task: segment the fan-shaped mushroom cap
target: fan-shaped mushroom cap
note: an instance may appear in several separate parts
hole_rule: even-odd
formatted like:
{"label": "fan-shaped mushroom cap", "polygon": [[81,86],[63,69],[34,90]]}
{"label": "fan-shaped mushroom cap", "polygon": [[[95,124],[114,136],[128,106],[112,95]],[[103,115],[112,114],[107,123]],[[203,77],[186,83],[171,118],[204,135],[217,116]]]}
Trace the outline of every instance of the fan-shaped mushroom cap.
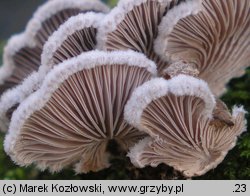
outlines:
{"label": "fan-shaped mushroom cap", "polygon": [[97,171],[109,166],[106,145],[110,139],[115,139],[125,150],[133,145],[138,139],[142,138],[145,134],[130,126],[123,119],[123,109],[133,90],[143,83],[151,79],[156,73],[156,66],[153,62],[148,60],[144,55],[132,51],[124,52],[109,52],[92,51],[83,54],[66,61],[60,65],[55,67],[46,77],[40,89],[24,100],[13,114],[8,134],[5,140],[5,150],[17,164],[24,165],[35,163],[38,167],[43,169],[48,168],[52,171],[56,171],[60,170],[64,167],[78,162],[76,171],[80,172]]}
{"label": "fan-shaped mushroom cap", "polygon": [[[158,32],[158,26],[161,21],[162,17],[176,7],[180,6],[185,0],[120,0],[117,7],[112,10],[104,19],[101,25],[97,36],[98,40],[98,48],[109,50],[124,50],[129,49],[144,53],[147,57],[156,62],[159,70],[167,66],[167,62],[163,61],[159,56],[155,54],[153,46],[154,41],[157,36]],[[189,2],[199,2],[201,1],[195,0],[186,0]]]}
{"label": "fan-shaped mushroom cap", "polygon": [[[245,112],[242,108],[234,107],[232,116],[233,126],[217,126],[212,123],[213,119],[211,118],[215,104],[214,98],[206,84],[200,80],[185,76],[180,75],[170,80],[156,79],[148,82],[135,90],[125,108],[125,119],[132,125],[149,134],[152,137],[141,141],[133,147],[128,155],[135,166],[142,167],[149,165],[155,167],[161,163],[164,163],[173,167],[177,170],[182,172],[185,176],[189,177],[201,175],[214,168],[223,160],[229,150],[235,146],[236,140],[241,133],[246,130],[246,122],[244,118]],[[157,83],[160,86],[157,89]]]}
{"label": "fan-shaped mushroom cap", "polygon": [[[84,14],[80,14],[72,17],[62,25],[60,27],[49,39],[46,43],[43,50],[42,57],[42,64],[39,69],[38,74],[36,71],[28,77],[19,85],[3,94],[0,100],[0,128],[2,131],[6,131],[10,121],[13,112],[24,99],[39,88],[43,80],[46,75],[53,67],[55,65],[67,59],[76,56],[85,51],[93,50],[95,46],[96,42],[96,37],[95,37],[99,21],[100,21],[104,14],[98,13],[89,12]],[[30,57],[27,61],[31,60]]]}
{"label": "fan-shaped mushroom cap", "polygon": [[[23,82],[19,85],[3,94],[0,100],[0,128],[2,131],[6,131],[10,121],[12,113],[23,100],[28,96],[39,88],[43,80],[46,75],[53,67],[55,65],[67,59],[76,56],[85,51],[93,50],[95,46],[96,42],[96,36],[97,27],[99,22],[104,15],[100,13],[87,12],[89,13],[81,14],[72,17],[66,22],[55,32],[53,34],[46,43],[43,50],[42,57],[42,64],[39,69],[38,73],[35,72]],[[31,60],[30,57],[27,61]]]}
{"label": "fan-shaped mushroom cap", "polygon": [[178,61],[183,60],[190,63],[195,63],[200,73],[199,77],[207,81],[212,91],[216,96],[220,96],[224,92],[226,83],[234,77],[238,77],[244,73],[244,69],[249,66],[250,58],[250,0],[204,0],[203,3],[202,10],[196,15],[191,15],[179,20],[178,23],[171,28],[167,25],[171,19],[167,14],[159,28],[159,35],[155,43],[155,51],[162,57],[172,61]]}
{"label": "fan-shaped mushroom cap", "polygon": [[92,50],[96,47],[96,37],[97,29],[101,20],[104,16],[104,14],[100,13],[89,12],[84,14],[80,14],[72,17],[66,22],[55,32],[53,34],[46,43],[43,49],[42,58],[42,66],[46,66],[46,69],[51,69],[54,65],[62,62],[67,59],[74,57],[84,52]]}
{"label": "fan-shaped mushroom cap", "polygon": [[[105,12],[109,10],[105,5],[98,1],[80,0],[55,0],[46,3],[38,9],[28,24],[25,32],[19,35],[12,37],[5,48],[4,55],[4,65],[0,70],[0,95],[8,89],[13,88],[12,90],[5,93],[0,102],[0,128],[2,131],[6,131],[12,112],[16,109],[20,102],[37,89],[37,88],[51,67],[50,64],[45,64],[46,70],[39,71],[40,75],[36,73],[24,82],[22,83],[23,79],[29,76],[34,71],[38,70],[41,63],[42,46],[51,34],[64,22],[65,26],[59,29],[57,33],[53,36],[45,47],[45,52],[43,55],[44,62],[49,63],[47,61],[51,56],[48,51],[52,52],[54,49],[51,45],[53,41],[53,46],[57,47],[60,42],[65,41],[69,47],[75,44],[77,46],[85,44],[89,49],[93,49],[93,43],[95,40],[95,30],[90,27],[97,28],[97,22],[100,18],[102,14],[94,13],[79,14],[78,16],[70,18],[72,15],[75,15],[81,12],[86,12],[92,10],[96,12]],[[76,37],[80,40],[73,40],[71,36],[67,42],[65,40],[70,33],[78,30],[78,27],[82,28],[86,27],[86,29],[82,29],[83,32],[75,32]],[[66,52],[71,49],[71,53],[73,48],[69,48]],[[65,22],[69,18],[70,22]],[[60,52],[65,52],[61,48]]]}
{"label": "fan-shaped mushroom cap", "polygon": [[109,10],[104,4],[97,0],[53,0],[46,3],[38,8],[33,17],[29,22],[24,33],[12,37],[5,48],[4,53],[4,66],[0,68],[0,93],[1,95],[4,91],[17,85],[25,78],[34,71],[38,70],[41,63],[41,55],[43,46],[48,39],[51,34],[59,28],[59,26],[72,16],[76,15],[82,12],[94,11],[97,12],[106,12]]}
{"label": "fan-shaped mushroom cap", "polygon": [[[204,102],[203,115],[209,118],[212,118],[212,114],[215,107],[215,99],[212,94],[209,88],[205,82],[199,79],[194,78],[190,76],[182,75],[178,75],[180,76],[175,77],[170,80],[166,80],[161,78],[154,79],[146,83],[140,87],[136,89],[131,98],[126,105],[125,112],[125,119],[131,124],[139,129],[141,125],[141,116],[146,107],[153,101],[165,96],[165,95],[172,94],[178,96],[185,96],[196,97],[200,99]],[[176,105],[171,104],[172,108]]]}
{"label": "fan-shaped mushroom cap", "polygon": [[[85,51],[85,52],[94,49],[96,42],[96,31],[99,22],[104,15],[100,13],[87,12],[89,13],[81,14],[72,17],[67,21],[55,32],[53,34],[46,43],[43,50],[42,57],[42,67],[41,65],[38,74],[36,72],[29,77],[23,82],[15,88],[8,91],[4,94],[0,100],[0,128],[2,131],[6,131],[9,124],[10,119],[13,112],[17,107],[25,98],[38,89],[44,78],[50,69],[55,65],[69,58],[76,56]],[[27,64],[30,68],[32,64],[30,56],[28,60],[27,58],[27,63],[31,63],[31,65]],[[40,59],[37,64],[37,68],[40,64]],[[28,71],[26,75],[32,71],[30,70]],[[21,69],[23,67],[19,66],[17,67]],[[20,80],[26,77],[26,76],[20,78]],[[21,38],[20,41],[24,41]]]}
{"label": "fan-shaped mushroom cap", "polygon": [[109,10],[107,6],[98,0],[52,0],[54,1],[49,1],[40,7],[38,9],[33,16],[33,17],[28,24],[26,31],[31,38],[35,38],[34,41],[42,47],[55,30],[57,30],[61,24],[62,24],[68,19],[73,16],[78,15],[79,13],[91,11],[98,12],[108,12]]}

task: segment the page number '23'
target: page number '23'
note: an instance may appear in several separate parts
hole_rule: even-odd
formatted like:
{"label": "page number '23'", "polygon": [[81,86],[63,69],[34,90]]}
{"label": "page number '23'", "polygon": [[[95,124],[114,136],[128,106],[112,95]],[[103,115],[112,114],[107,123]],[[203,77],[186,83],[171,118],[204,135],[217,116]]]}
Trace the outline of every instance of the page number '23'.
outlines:
{"label": "page number '23'", "polygon": [[235,187],[236,188],[232,191],[235,192],[246,192],[247,188],[246,189],[246,184],[235,184],[234,188]]}

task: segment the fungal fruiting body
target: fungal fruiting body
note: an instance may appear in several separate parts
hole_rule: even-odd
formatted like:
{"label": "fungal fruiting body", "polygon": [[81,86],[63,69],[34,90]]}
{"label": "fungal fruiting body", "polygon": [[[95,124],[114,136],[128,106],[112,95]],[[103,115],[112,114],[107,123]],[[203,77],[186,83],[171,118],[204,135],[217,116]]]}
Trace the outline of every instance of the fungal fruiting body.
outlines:
{"label": "fungal fruiting body", "polygon": [[38,70],[41,63],[41,56],[42,50],[44,45],[48,39],[58,28],[72,16],[78,15],[80,13],[85,13],[89,11],[100,12],[107,12],[109,9],[104,4],[97,0],[90,1],[88,0],[55,0],[51,1],[47,1],[44,5],[40,6],[34,14],[32,18],[28,23],[24,32],[18,35],[13,36],[8,42],[4,50],[3,62],[3,66],[0,70],[0,94],[1,94],[8,89],[14,87],[22,82],[24,78],[25,78],[34,71]]}
{"label": "fungal fruiting body", "polygon": [[43,51],[41,55],[41,65],[38,70],[39,71],[34,72],[23,81],[19,85],[3,94],[0,100],[0,128],[2,131],[6,131],[8,127],[12,114],[20,103],[32,93],[38,89],[46,75],[53,67],[58,65],[59,63],[76,56],[80,54],[94,49],[96,45],[96,34],[98,25],[103,15],[102,13],[86,12],[88,13],[81,13],[75,16],[73,16],[59,27],[49,38],[43,47]]}
{"label": "fungal fruiting body", "polygon": [[195,65],[199,72],[199,77],[205,80],[209,85],[213,93],[217,96],[221,96],[225,91],[227,82],[235,77],[242,76],[245,72],[246,67],[249,66],[250,56],[250,0],[203,0],[201,10],[196,14],[191,14],[179,20],[175,25],[170,28],[168,26],[170,18],[166,15],[159,27],[159,34],[155,42],[155,50],[158,55],[173,62],[184,61]]}
{"label": "fungal fruiting body", "polygon": [[134,164],[139,167],[144,167],[148,165],[155,167],[161,163],[164,163],[173,167],[177,170],[182,172],[185,176],[189,177],[202,175],[211,169],[215,168],[224,158],[229,150],[235,146],[237,137],[246,130],[245,112],[242,107],[233,107],[232,120],[233,125],[229,126],[226,124],[213,124],[213,111],[215,107],[215,101],[206,83],[202,81],[188,76],[180,75],[169,80],[159,79],[155,79],[144,84],[140,87],[136,89],[131,98],[128,102],[125,109],[125,119],[132,125],[143,131],[151,136],[151,138],[147,138],[141,141],[131,149],[129,156]]}
{"label": "fungal fruiting body", "polygon": [[27,165],[34,163],[40,168],[44,169],[48,168],[52,171],[59,171],[64,167],[69,165],[76,164],[76,170],[78,173],[91,171],[96,171],[108,167],[108,155],[105,150],[109,140],[114,139],[126,150],[145,136],[145,133],[139,131],[126,123],[123,118],[123,114],[124,106],[129,98],[134,89],[150,79],[156,75],[156,68],[155,64],[142,55],[134,52],[105,52],[95,51],[84,54],[64,62],[53,69],[47,76],[40,89],[31,95],[24,101],[20,105],[14,113],[12,119],[7,137],[5,141],[5,149],[15,162],[21,165]]}
{"label": "fungal fruiting body", "polygon": [[0,130],[8,130],[4,145],[6,152],[16,164],[23,166],[34,164],[42,170],[49,169],[52,173],[73,165],[77,174],[100,170],[110,166],[108,146],[109,142],[115,140],[129,157],[134,166],[142,168],[148,165],[155,167],[162,163],[172,167],[187,177],[201,176],[221,163],[227,154],[236,144],[237,139],[246,129],[245,111],[242,106],[234,106],[231,112],[219,97],[224,91],[229,80],[242,74],[249,64],[250,56],[250,0],[120,0],[117,6],[110,11],[104,4],[97,0],[53,0],[46,3],[38,9],[27,26],[25,32],[10,39],[4,51],[4,65],[0,70]]}

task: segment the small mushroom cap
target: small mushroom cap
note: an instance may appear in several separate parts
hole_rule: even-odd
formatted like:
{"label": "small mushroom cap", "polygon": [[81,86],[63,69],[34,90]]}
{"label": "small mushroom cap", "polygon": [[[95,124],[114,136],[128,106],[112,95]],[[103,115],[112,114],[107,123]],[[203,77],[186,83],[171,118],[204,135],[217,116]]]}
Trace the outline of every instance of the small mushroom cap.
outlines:
{"label": "small mushroom cap", "polygon": [[[195,1],[186,1],[181,4],[177,7],[175,7],[166,14],[162,19],[160,24],[159,25],[158,34],[154,44],[154,49],[157,54],[161,56],[166,60],[171,61],[171,56],[166,55],[165,52],[166,45],[168,41],[168,35],[171,34],[175,27],[178,23],[179,22],[190,16],[195,15],[201,11],[202,9],[202,0],[197,0]],[[188,58],[188,54],[188,53],[183,52],[183,55],[187,54],[185,57]]]}
{"label": "small mushroom cap", "polygon": [[33,163],[42,169],[48,168],[52,171],[58,171],[67,166],[75,164],[77,173],[100,170],[109,166],[108,161],[108,154],[106,150],[107,143],[112,139],[117,140],[124,149],[127,149],[145,136],[145,133],[139,131],[126,123],[123,118],[123,109],[133,90],[143,83],[151,79],[156,73],[156,65],[144,56],[138,53],[130,51],[126,52],[109,52],[94,51],[88,52],[66,61],[60,65],[55,67],[46,77],[40,89],[24,100],[13,114],[8,133],[5,140],[5,150],[18,165],[29,165]]}
{"label": "small mushroom cap", "polygon": [[154,51],[153,44],[156,37],[158,33],[158,26],[161,21],[162,17],[176,7],[178,7],[185,0],[120,0],[118,4],[104,19],[101,25],[97,36],[98,44],[98,48],[109,50],[125,50],[130,49],[135,51],[144,53],[148,58],[156,62],[159,70],[167,66],[167,62],[162,60]]}
{"label": "small mushroom cap", "polygon": [[42,67],[46,67],[43,69],[51,69],[54,65],[62,62],[70,58],[77,56],[83,52],[89,51],[94,49],[96,45],[96,37],[97,29],[101,20],[105,15],[101,13],[88,12],[82,15],[82,13],[72,17],[68,20],[56,31],[53,34],[48,40],[44,46],[42,56]]}
{"label": "small mushroom cap", "polygon": [[178,75],[180,76],[175,77],[168,81],[162,78],[153,79],[135,90],[127,104],[126,104],[124,117],[130,124],[141,130],[143,130],[141,126],[141,116],[143,112],[152,101],[161,98],[167,94],[171,94],[181,96],[188,96],[192,97],[192,96],[200,98],[205,104],[203,110],[203,114],[209,118],[212,118],[212,114],[215,107],[215,99],[210,90],[206,82],[199,79],[194,78],[190,76],[182,75]]}
{"label": "small mushroom cap", "polygon": [[[203,82],[197,79],[190,79],[189,75],[186,79],[176,80],[176,78],[184,76],[177,76],[177,77],[164,82],[157,79],[148,82],[135,90],[127,104],[125,110],[125,118],[130,124],[134,125],[144,132],[148,133],[151,137],[141,141],[133,147],[128,155],[135,166],[142,167],[149,165],[155,167],[162,163],[164,163],[183,173],[187,177],[197,176],[201,175],[214,168],[224,159],[228,151],[235,146],[237,138],[242,132],[246,131],[245,110],[241,107],[235,107],[231,116],[234,126],[217,126],[213,124],[211,116],[215,107],[214,99],[210,91],[206,85],[202,84]],[[136,99],[138,104],[137,109],[131,110],[135,102]],[[161,88],[155,89],[156,83],[162,83]],[[185,84],[180,85],[177,81],[181,81]]]}
{"label": "small mushroom cap", "polygon": [[[241,76],[244,72],[245,68],[249,66],[250,58],[250,0],[203,0],[202,9],[197,15],[192,14],[179,20],[177,24],[171,28],[168,28],[167,23],[163,21],[159,28],[159,35],[155,43],[155,50],[161,57],[172,61],[173,62],[183,60],[190,63],[195,63],[200,73],[199,77],[207,81],[212,91],[217,97],[224,93],[226,84],[233,78]],[[165,20],[169,21],[168,15],[166,15]]]}
{"label": "small mushroom cap", "polygon": [[150,137],[144,139],[135,145],[130,151],[128,155],[135,166],[140,167],[145,167],[146,165],[150,165],[153,167],[157,167],[160,163],[164,163],[173,167],[177,170],[182,172],[187,177],[199,176],[204,174],[210,170],[216,168],[223,160],[227,154],[236,144],[237,138],[242,132],[246,131],[246,122],[244,118],[245,111],[242,108],[234,107],[232,117],[235,124],[233,127],[225,126],[219,129],[213,125],[209,125],[209,122],[203,118],[199,120],[197,127],[197,132],[199,128],[207,131],[202,135],[203,139],[202,146],[200,146],[200,149],[190,148],[184,145],[179,142],[171,142],[168,140],[158,139],[154,139]]}

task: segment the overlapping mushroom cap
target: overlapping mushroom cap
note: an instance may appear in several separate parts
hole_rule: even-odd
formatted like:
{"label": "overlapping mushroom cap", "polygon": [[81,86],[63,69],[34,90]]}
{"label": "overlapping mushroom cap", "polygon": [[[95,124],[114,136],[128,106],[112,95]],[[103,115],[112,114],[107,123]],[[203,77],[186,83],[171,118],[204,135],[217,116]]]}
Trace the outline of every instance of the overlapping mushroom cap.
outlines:
{"label": "overlapping mushroom cap", "polygon": [[98,34],[99,48],[110,50],[124,50],[129,49],[144,53],[147,57],[156,62],[159,71],[163,70],[168,65],[168,61],[164,61],[155,53],[154,46],[154,42],[158,34],[158,27],[163,17],[168,15],[168,13],[172,13],[176,11],[177,7],[185,8],[183,12],[183,10],[175,12],[175,16],[181,16],[187,12],[188,14],[195,13],[199,10],[201,5],[200,0],[120,0],[116,8],[115,8],[105,17]]}
{"label": "overlapping mushroom cap", "polygon": [[[163,162],[189,177],[201,175],[214,168],[223,160],[229,150],[234,147],[238,136],[246,129],[245,112],[242,107],[234,107],[231,113],[222,101],[215,98],[212,92],[217,96],[221,94],[227,81],[233,77],[240,75],[250,59],[250,27],[250,2],[246,0],[120,0],[117,6],[107,15],[101,14],[108,11],[107,7],[98,0],[52,0],[39,8],[23,33],[11,39],[5,48],[4,61],[5,65],[0,69],[0,94],[9,88],[16,87],[6,92],[0,100],[0,129],[10,128],[5,140],[5,150],[17,164],[24,166],[34,164],[41,169],[48,169],[53,172],[74,165],[76,172],[98,171],[109,166],[109,154],[107,147],[110,141],[114,140],[126,151],[130,150],[129,156],[134,166],[143,167],[147,165],[156,166]],[[95,49],[106,50],[111,52],[91,51]],[[152,79],[155,75],[166,78]]]}
{"label": "overlapping mushroom cap", "polygon": [[42,63],[43,69],[51,69],[51,67],[68,59],[79,55],[84,52],[92,50],[96,48],[97,40],[96,36],[100,23],[102,19],[105,15],[101,13],[89,12],[84,14],[79,14],[70,18],[69,20],[62,25],[60,27],[48,40],[45,45],[43,49],[42,58]]}
{"label": "overlapping mushroom cap", "polygon": [[12,37],[9,41],[4,50],[3,66],[0,70],[0,95],[8,89],[20,84],[23,80],[25,78],[34,71],[38,70],[41,63],[41,57],[42,49],[45,43],[52,34],[52,33],[58,29],[60,25],[64,23],[69,18],[83,12],[93,11],[98,12],[107,12],[108,8],[104,4],[97,0],[54,0],[47,2],[43,5],[34,13],[33,18],[29,22],[24,33]]}
{"label": "overlapping mushroom cap", "polygon": [[36,70],[37,70],[41,63],[41,55],[42,49],[38,47],[36,47],[34,43],[31,43],[29,38],[26,33],[21,33],[23,34],[16,35],[11,38],[8,42],[4,49],[3,61],[3,65],[0,69],[0,95],[2,95],[7,90],[12,88],[21,83],[24,78],[25,78],[31,73]]}
{"label": "overlapping mushroom cap", "polygon": [[159,27],[159,35],[155,43],[155,50],[157,54],[166,59],[173,62],[183,61],[186,63],[194,64],[200,73],[199,77],[207,81],[212,91],[216,96],[220,96],[225,90],[225,86],[230,79],[241,76],[244,72],[245,68],[250,65],[250,0],[203,0],[202,9],[197,15],[190,15],[179,20],[176,24],[172,24],[172,17],[166,15]]}
{"label": "overlapping mushroom cap", "polygon": [[125,108],[125,118],[130,124],[147,133],[152,136],[141,141],[131,149],[129,156],[134,164],[139,167],[150,165],[154,167],[162,163],[169,165],[182,172],[185,176],[189,177],[201,175],[214,168],[222,161],[229,150],[235,146],[237,137],[246,129],[246,122],[244,118],[245,112],[242,107],[234,107],[232,115],[232,120],[233,124],[228,125],[224,123],[214,123],[213,114],[215,107],[215,100],[206,83],[201,80],[188,76],[180,75],[169,80],[159,79],[151,80],[135,90]]}
{"label": "overlapping mushroom cap", "polygon": [[76,56],[84,52],[92,50],[96,47],[96,34],[98,25],[104,14],[99,13],[90,12],[86,13],[82,13],[72,17],[59,27],[59,29],[52,34],[44,46],[41,60],[42,64],[39,68],[38,72],[35,72],[28,77],[19,85],[3,94],[0,100],[0,128],[2,131],[6,131],[10,121],[12,113],[23,100],[32,93],[38,89],[47,73],[56,65],[61,62],[68,59]]}
{"label": "overlapping mushroom cap", "polygon": [[5,150],[18,165],[27,165],[34,163],[41,169],[49,168],[52,171],[57,171],[68,165],[76,164],[76,172],[81,172],[96,171],[108,167],[108,155],[106,151],[106,147],[109,141],[113,139],[117,141],[124,149],[127,149],[140,139],[146,135],[126,123],[123,118],[123,110],[126,103],[134,89],[152,78],[156,73],[156,65],[141,54],[133,52],[101,52],[95,51],[83,54],[64,62],[60,65],[56,66],[46,77],[42,87],[22,102],[18,108],[13,114],[8,134],[5,141]]}
{"label": "overlapping mushroom cap", "polygon": [[81,13],[85,13],[90,11],[99,12],[105,12],[109,11],[108,7],[99,0],[52,0],[54,1],[49,1],[38,9],[31,20],[27,26],[27,32],[30,36],[35,38],[35,42],[42,47],[55,30],[57,30],[60,26],[62,24],[68,19],[73,16],[75,16]]}

